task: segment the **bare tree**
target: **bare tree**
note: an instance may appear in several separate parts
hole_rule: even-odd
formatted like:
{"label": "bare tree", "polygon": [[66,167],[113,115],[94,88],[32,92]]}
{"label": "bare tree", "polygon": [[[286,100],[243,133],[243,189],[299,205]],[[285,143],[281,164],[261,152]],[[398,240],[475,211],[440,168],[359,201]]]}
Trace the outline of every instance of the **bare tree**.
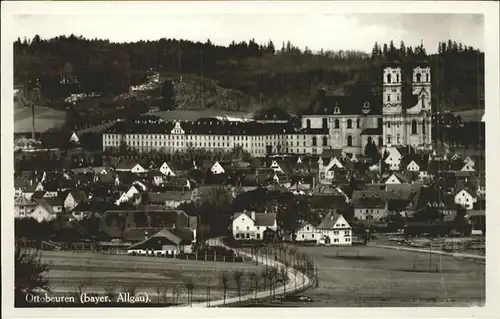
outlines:
{"label": "bare tree", "polygon": [[244,277],[244,272],[238,269],[236,269],[233,273],[233,278],[235,282],[238,296],[240,301],[241,301],[241,290]]}
{"label": "bare tree", "polygon": [[259,285],[261,277],[260,276],[257,272],[254,272],[250,274],[252,275],[253,273],[253,278],[251,280],[253,281],[255,289],[255,299],[257,299],[257,294],[259,289]]}
{"label": "bare tree", "polygon": [[261,274],[260,272],[260,277],[263,279],[264,283],[264,291],[267,287],[268,280],[268,268],[266,265],[266,268],[262,269]]}
{"label": "bare tree", "polygon": [[157,302],[159,305],[162,294],[163,285],[158,284],[158,286],[157,284],[155,288],[157,295]]}
{"label": "bare tree", "polygon": [[162,298],[164,303],[167,304],[168,298],[168,289],[166,285],[164,284],[162,284],[161,287],[161,292]]}
{"label": "bare tree", "polygon": [[172,289],[172,293],[173,303],[176,304],[178,303],[179,298],[180,290],[178,286],[174,286]]}
{"label": "bare tree", "polygon": [[223,270],[220,274],[220,280],[223,290],[223,297],[224,303],[225,305],[227,295],[227,291],[229,287],[229,280],[230,282],[229,275],[224,271]]}
{"label": "bare tree", "polygon": [[284,296],[286,296],[286,286],[288,277],[288,273],[287,268],[283,267],[281,267],[280,270],[280,276],[283,282],[283,286]]}
{"label": "bare tree", "polygon": [[288,252],[289,252],[290,260],[289,258],[290,264],[293,264],[292,259],[298,252],[296,248],[292,247],[291,246]]}
{"label": "bare tree", "polygon": [[271,288],[273,296],[274,298],[276,293],[276,288],[279,271],[276,267],[272,267],[270,270],[270,275],[271,283]]}
{"label": "bare tree", "polygon": [[192,305],[192,294],[194,289],[194,285],[193,281],[191,277],[185,279],[184,283],[188,293],[188,305]]}
{"label": "bare tree", "polygon": [[285,246],[281,246],[281,250],[283,253],[283,257],[281,261],[284,262],[288,261],[287,260],[287,256],[288,248]]}
{"label": "bare tree", "polygon": [[206,285],[207,297],[207,306],[210,306],[211,296],[211,285],[209,284]]}

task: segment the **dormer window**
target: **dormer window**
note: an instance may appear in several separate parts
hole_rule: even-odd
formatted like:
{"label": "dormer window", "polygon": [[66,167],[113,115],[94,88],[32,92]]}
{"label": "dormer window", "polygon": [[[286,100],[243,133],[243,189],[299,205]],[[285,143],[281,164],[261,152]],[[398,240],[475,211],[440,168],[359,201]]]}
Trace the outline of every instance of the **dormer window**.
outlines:
{"label": "dormer window", "polygon": [[337,106],[335,106],[334,110],[334,114],[340,114],[340,108]]}

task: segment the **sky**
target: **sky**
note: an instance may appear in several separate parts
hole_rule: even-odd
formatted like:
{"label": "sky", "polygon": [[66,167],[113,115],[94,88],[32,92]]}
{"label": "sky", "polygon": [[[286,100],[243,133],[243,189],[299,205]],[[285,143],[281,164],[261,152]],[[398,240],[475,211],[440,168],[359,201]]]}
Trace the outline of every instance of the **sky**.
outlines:
{"label": "sky", "polygon": [[271,39],[278,49],[284,41],[289,41],[303,50],[306,46],[313,51],[322,49],[327,50],[359,50],[371,53],[374,42],[387,43],[392,39],[397,47],[402,39],[407,46],[419,46],[422,40],[428,53],[436,52],[438,42],[450,39],[484,50],[484,25],[483,16],[479,14],[347,14],[338,15],[313,13],[267,14],[245,14],[238,13],[233,14],[133,15],[44,15],[20,15],[14,17],[13,36],[22,38],[26,37],[31,39],[36,33],[45,39],[60,35],[81,35],[88,38],[104,38],[116,42],[127,42],[143,40],[154,40],[162,38],[172,38],[206,42],[208,38],[213,44],[227,45],[232,41],[247,41],[253,38],[259,43],[266,43]]}

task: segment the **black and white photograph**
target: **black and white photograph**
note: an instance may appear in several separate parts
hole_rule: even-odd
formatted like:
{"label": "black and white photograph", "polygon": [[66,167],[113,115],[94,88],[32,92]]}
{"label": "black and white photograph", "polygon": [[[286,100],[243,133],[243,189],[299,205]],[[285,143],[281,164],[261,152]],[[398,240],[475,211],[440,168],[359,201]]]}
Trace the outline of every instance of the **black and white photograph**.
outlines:
{"label": "black and white photograph", "polygon": [[[361,2],[355,5],[339,2],[275,2],[249,2],[103,3],[102,2],[2,3],[2,81],[2,128],[2,257],[3,289],[3,296],[9,295],[9,316],[21,310],[38,318],[49,316],[48,308],[73,316],[83,316],[89,308],[101,308],[100,318],[115,310],[125,316],[185,314],[198,308],[249,308],[248,316],[275,316],[269,308],[278,308],[289,317],[316,316],[304,308],[409,308],[399,313],[406,317],[426,308],[464,308],[462,316],[496,306],[490,290],[498,281],[495,237],[490,237],[486,263],[486,211],[488,206],[489,236],[496,236],[495,185],[499,157],[498,44],[498,2],[441,4],[433,2]],[[199,316],[209,316],[209,310],[198,311]]]}

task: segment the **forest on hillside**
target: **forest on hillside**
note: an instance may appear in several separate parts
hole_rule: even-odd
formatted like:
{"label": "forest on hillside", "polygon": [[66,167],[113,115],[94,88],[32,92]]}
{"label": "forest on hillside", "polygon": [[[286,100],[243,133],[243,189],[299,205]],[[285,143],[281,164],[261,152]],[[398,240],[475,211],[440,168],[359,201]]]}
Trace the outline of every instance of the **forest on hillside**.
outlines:
{"label": "forest on hillside", "polygon": [[323,50],[314,53],[307,48],[301,50],[289,42],[281,44],[279,49],[271,40],[266,44],[258,44],[253,39],[224,46],[214,45],[208,39],[205,43],[171,39],[130,43],[113,43],[107,40],[91,39],[70,35],[45,40],[36,35],[33,39],[17,39],[14,43],[14,76],[16,85],[29,89],[38,81],[44,98],[52,100],[62,99],[72,93],[93,92],[107,96],[114,96],[127,91],[129,87],[144,81],[148,70],[153,70],[169,76],[191,76],[212,80],[220,87],[230,89],[245,95],[245,103],[253,103],[265,106],[279,107],[296,112],[308,106],[319,88],[323,87],[335,94],[349,94],[359,89],[370,89],[376,93],[380,92],[382,63],[395,59],[407,62],[424,58],[428,60],[432,69],[433,103],[435,110],[460,110],[484,108],[484,53],[474,48],[452,40],[448,40],[435,44],[438,49],[436,54],[427,55],[424,46],[415,47],[407,46],[402,42],[396,45],[392,42],[381,44],[375,43],[372,52]]}

